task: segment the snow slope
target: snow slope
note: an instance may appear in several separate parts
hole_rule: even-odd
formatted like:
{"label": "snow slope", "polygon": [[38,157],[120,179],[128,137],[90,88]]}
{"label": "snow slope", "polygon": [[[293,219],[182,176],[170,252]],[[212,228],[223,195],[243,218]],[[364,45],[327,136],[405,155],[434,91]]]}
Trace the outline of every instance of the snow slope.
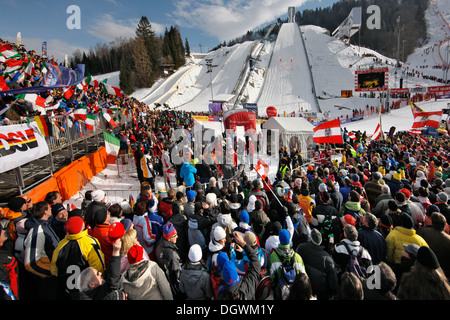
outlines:
{"label": "snow slope", "polygon": [[313,91],[311,75],[307,61],[307,58],[301,37],[299,26],[295,23],[286,23],[281,26],[273,51],[270,64],[267,72],[264,85],[260,96],[257,102],[259,114],[265,114],[265,110],[270,106],[275,106],[279,113],[297,111],[319,112],[317,103]]}

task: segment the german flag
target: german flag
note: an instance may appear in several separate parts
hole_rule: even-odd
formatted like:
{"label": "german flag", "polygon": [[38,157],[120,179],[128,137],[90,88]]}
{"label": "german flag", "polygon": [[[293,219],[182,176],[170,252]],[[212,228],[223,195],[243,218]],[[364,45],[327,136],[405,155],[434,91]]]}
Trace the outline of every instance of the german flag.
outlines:
{"label": "german flag", "polygon": [[42,115],[38,116],[36,116],[34,117],[37,124],[42,134],[47,137],[53,136],[53,131],[52,124],[49,119],[48,116]]}

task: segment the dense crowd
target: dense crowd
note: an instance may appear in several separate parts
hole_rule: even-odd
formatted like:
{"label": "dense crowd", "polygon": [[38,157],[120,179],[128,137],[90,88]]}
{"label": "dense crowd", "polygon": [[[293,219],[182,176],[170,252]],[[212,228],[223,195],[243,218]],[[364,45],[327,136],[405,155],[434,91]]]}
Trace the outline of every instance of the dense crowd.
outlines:
{"label": "dense crowd", "polygon": [[[6,298],[37,299],[222,300],[238,299],[242,300],[289,299],[307,300],[394,299],[450,299],[449,273],[450,228],[447,222],[450,217],[449,196],[450,192],[449,141],[448,134],[429,139],[426,145],[416,136],[401,132],[385,140],[368,143],[362,133],[344,145],[342,153],[334,155],[337,146],[327,146],[326,150],[315,149],[314,163],[306,163],[299,152],[286,146],[279,149],[279,167],[273,182],[268,178],[251,180],[239,166],[190,159],[179,166],[171,163],[171,152],[177,141],[171,141],[172,129],[185,125],[185,119],[168,112],[167,117],[140,122],[136,127],[123,128],[114,134],[121,139],[121,154],[133,153],[141,189],[136,202],[110,203],[104,190],[87,191],[81,208],[66,208],[58,191],[50,191],[44,201],[33,203],[23,196],[13,197],[2,211],[1,254],[1,280]],[[160,181],[167,182],[163,192],[155,190]],[[170,184],[170,174],[176,178],[176,186]]]}

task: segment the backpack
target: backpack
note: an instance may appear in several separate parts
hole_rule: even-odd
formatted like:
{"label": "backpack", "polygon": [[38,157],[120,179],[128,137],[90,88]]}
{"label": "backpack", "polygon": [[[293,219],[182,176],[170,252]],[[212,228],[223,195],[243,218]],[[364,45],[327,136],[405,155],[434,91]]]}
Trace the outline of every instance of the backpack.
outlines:
{"label": "backpack", "polygon": [[323,222],[322,220],[320,231],[324,239],[327,239],[328,237],[332,232],[332,209],[330,209],[328,213],[325,216]]}
{"label": "backpack", "polygon": [[349,261],[347,265],[347,271],[350,272],[354,273],[358,278],[363,279],[367,277],[366,269],[361,265],[361,259],[363,251],[363,247],[360,246],[358,253],[356,254],[351,250],[345,241],[341,242],[343,243],[347,250],[350,256]]}
{"label": "backpack", "polygon": [[257,286],[255,293],[255,300],[265,300],[269,298],[271,294],[271,282],[270,275],[264,275],[266,276],[262,276]]}
{"label": "backpack", "polygon": [[[278,280],[278,282],[276,288],[276,292],[279,298],[286,301],[290,293],[290,290],[294,282],[296,275],[296,271],[293,266],[293,264],[289,265],[285,265],[287,264],[281,259],[279,260],[282,261],[281,271],[281,275]],[[280,259],[280,257],[278,253],[277,250],[274,250],[274,251]]]}

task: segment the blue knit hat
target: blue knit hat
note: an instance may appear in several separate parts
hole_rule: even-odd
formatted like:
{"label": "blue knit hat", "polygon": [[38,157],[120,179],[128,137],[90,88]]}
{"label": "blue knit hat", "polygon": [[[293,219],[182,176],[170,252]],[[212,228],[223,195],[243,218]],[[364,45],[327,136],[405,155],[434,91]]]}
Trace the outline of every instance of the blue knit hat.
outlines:
{"label": "blue knit hat", "polygon": [[280,230],[279,235],[280,244],[283,245],[289,245],[290,243],[290,234],[288,230],[285,229],[281,229],[283,230]]}
{"label": "blue knit hat", "polygon": [[187,195],[187,197],[188,201],[192,201],[195,197],[196,196],[196,192],[193,190],[189,190],[186,195]]}
{"label": "blue knit hat", "polygon": [[248,225],[249,221],[249,215],[247,211],[246,210],[242,210],[240,214],[240,219],[239,217],[240,222],[247,223]]}
{"label": "blue knit hat", "polygon": [[224,252],[220,252],[217,256],[216,262],[218,267],[219,271],[222,271],[223,267],[225,263],[225,262],[229,260],[228,255]]}
{"label": "blue knit hat", "polygon": [[235,265],[231,260],[228,260],[224,263],[222,271],[222,276],[224,281],[224,285],[228,287],[231,287],[238,283],[240,279],[240,277],[238,274],[237,269]]}

